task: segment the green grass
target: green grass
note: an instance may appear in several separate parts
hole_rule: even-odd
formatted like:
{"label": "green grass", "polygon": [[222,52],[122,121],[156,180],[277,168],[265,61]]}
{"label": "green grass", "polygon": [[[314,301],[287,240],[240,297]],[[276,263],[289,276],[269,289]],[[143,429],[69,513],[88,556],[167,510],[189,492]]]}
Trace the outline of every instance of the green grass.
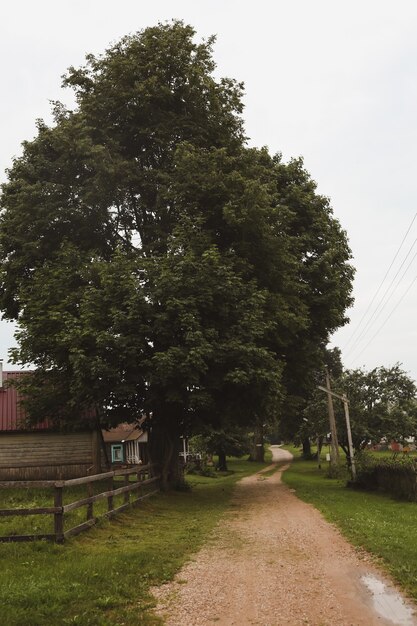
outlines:
{"label": "green grass", "polygon": [[[34,489],[5,489],[0,489],[0,508],[41,508],[54,506],[54,488]],[[26,534],[49,534],[54,532],[54,519],[52,514],[48,515],[0,517],[0,536]],[[64,505],[88,497],[87,488],[83,486],[65,487],[63,491],[63,499]],[[65,514],[64,519],[64,528],[67,530],[85,521],[86,517],[86,507],[84,506]],[[107,511],[107,498],[94,502],[94,516],[99,517]],[[108,481],[99,481],[91,484],[92,495],[108,490],[110,486]],[[114,509],[124,503],[123,494],[114,497],[113,501]],[[114,487],[124,486],[123,477],[119,477],[114,480]],[[150,485],[141,489],[143,494],[145,489],[149,491],[155,489],[154,485]],[[136,496],[134,492],[131,496],[132,501]],[[134,482],[132,477],[131,482]]]}
{"label": "green grass", "polygon": [[[234,473],[217,474],[215,478],[192,476],[188,478],[193,488],[190,492],[171,492],[158,495],[143,503],[139,507],[119,516],[110,522],[104,520],[96,527],[61,546],[42,541],[30,543],[0,544],[0,623],[9,626],[35,626],[76,624],[84,626],[138,625],[149,626],[161,623],[151,613],[152,601],[148,591],[150,586],[170,580],[182,565],[202,544],[227,507],[236,481],[265,467],[265,465],[232,459],[229,467]],[[43,498],[42,494],[36,494],[36,501]]]}
{"label": "green grass", "polygon": [[401,502],[379,494],[353,490],[346,487],[346,481],[325,478],[327,463],[322,463],[323,469],[318,471],[316,461],[305,461],[300,458],[298,449],[288,448],[295,456],[294,461],[283,477],[284,482],[296,491],[297,496],[318,508],[328,520],[336,524],[353,545],[364,548],[380,559],[382,564],[409,594],[417,600],[417,503]]}

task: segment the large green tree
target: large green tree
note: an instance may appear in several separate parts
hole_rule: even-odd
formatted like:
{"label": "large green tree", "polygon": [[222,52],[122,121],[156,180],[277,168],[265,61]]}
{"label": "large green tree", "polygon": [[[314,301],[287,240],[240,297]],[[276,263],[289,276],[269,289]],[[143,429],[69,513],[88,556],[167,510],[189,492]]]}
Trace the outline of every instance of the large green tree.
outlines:
{"label": "large green tree", "polygon": [[39,123],[37,138],[24,144],[23,156],[15,160],[1,196],[0,239],[0,306],[6,318],[18,320],[16,362],[36,364],[36,374],[25,382],[32,419],[48,416],[63,423],[80,421],[94,409],[95,418],[102,425],[149,415],[152,459],[162,464],[165,483],[177,480],[179,436],[209,425],[218,430],[232,424],[248,425],[273,421],[280,413],[290,425],[296,418],[296,410],[311,385],[311,376],[330,333],[345,322],[344,312],[350,301],[352,270],[346,237],[325,198],[317,194],[315,185],[299,160],[285,164],[279,155],[271,157],[266,149],[247,149],[242,127],[242,86],[234,80],[213,78],[212,40],[197,44],[193,28],[178,22],[153,27],[123,39],[99,57],[88,56],[85,67],[70,70],[63,83],[75,90],[78,105],[73,112],[56,103],[54,125]]}

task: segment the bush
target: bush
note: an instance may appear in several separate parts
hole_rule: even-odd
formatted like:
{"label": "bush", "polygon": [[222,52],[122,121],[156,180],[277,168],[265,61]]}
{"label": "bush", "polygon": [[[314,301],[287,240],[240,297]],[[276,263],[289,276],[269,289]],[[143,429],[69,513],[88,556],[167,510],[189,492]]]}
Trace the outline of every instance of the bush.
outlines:
{"label": "bush", "polygon": [[370,491],[374,491],[378,489],[378,486],[376,469],[377,462],[375,458],[366,451],[362,451],[355,454],[356,474],[357,472],[355,481],[350,481],[349,486],[360,488]]}
{"label": "bush", "polygon": [[405,457],[400,459],[396,458],[379,460],[364,452],[356,456],[357,466],[357,475],[356,479],[351,486],[368,490],[378,490],[388,493],[397,498],[409,501],[417,501],[417,466],[416,461],[412,458]]}

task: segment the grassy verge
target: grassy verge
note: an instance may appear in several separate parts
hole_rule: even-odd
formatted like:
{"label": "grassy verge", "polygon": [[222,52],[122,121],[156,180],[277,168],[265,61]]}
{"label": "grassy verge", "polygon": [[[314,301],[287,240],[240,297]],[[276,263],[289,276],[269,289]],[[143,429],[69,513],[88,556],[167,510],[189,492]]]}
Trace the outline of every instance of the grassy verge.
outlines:
{"label": "grassy verge", "polygon": [[291,488],[295,489],[298,496],[318,508],[328,520],[336,524],[353,545],[364,548],[380,559],[385,567],[404,589],[417,600],[417,504],[397,501],[383,495],[352,490],[345,487],[346,481],[325,478],[326,469],[318,470],[316,461],[305,461],[300,458],[298,450],[288,448],[294,455],[294,461],[289,469],[284,474],[283,479]]}
{"label": "grassy verge", "polygon": [[192,476],[188,478],[193,487],[192,492],[174,492],[158,495],[130,512],[120,516],[111,522],[102,521],[98,526],[61,546],[45,542],[0,544],[0,623],[9,626],[35,626],[77,624],[84,626],[137,625],[155,625],[161,623],[151,614],[152,600],[148,592],[149,586],[169,580],[191,554],[198,549],[227,507],[236,481],[265,467],[265,465],[232,459],[229,466],[233,473],[217,474],[215,478]]}

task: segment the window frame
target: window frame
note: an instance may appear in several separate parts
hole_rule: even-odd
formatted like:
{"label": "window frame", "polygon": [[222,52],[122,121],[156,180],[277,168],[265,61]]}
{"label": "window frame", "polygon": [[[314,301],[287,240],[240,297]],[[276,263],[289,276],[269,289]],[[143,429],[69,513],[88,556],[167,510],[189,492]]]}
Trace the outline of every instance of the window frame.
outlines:
{"label": "window frame", "polygon": [[[124,447],[122,443],[118,444],[112,444],[111,447],[111,453],[112,463],[123,463],[124,461]],[[119,456],[119,451],[120,453],[120,458],[118,458]]]}

